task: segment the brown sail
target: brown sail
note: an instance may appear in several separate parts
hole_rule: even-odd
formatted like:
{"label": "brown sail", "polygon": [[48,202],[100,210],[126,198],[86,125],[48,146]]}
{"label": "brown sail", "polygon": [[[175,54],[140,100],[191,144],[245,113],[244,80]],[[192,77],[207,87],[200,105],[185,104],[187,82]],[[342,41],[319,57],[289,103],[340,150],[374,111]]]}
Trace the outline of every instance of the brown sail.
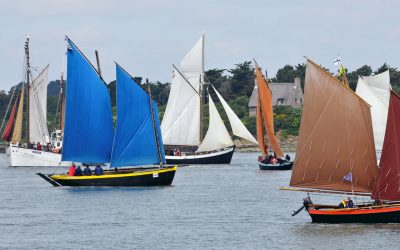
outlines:
{"label": "brown sail", "polygon": [[392,91],[391,91],[386,129],[379,169],[376,182],[373,190],[372,197],[373,199],[392,200],[400,200],[400,115],[399,117],[400,109],[400,97]]}
{"label": "brown sail", "polygon": [[371,192],[373,187],[377,170],[371,118],[369,105],[359,97],[350,89],[342,84],[335,77],[310,60],[308,60],[306,70],[304,107],[296,153],[296,158],[290,182],[290,186],[351,192]]}
{"label": "brown sail", "polygon": [[[284,155],[275,136],[273,120],[272,98],[271,91],[269,88],[268,82],[266,80],[263,76],[257,64],[256,65],[256,78],[258,85],[258,95],[260,106],[261,112],[257,112],[257,116],[262,114],[262,119],[264,121],[264,125],[266,129],[267,136],[271,144],[271,146],[277,157],[283,157]],[[261,144],[259,143],[260,148],[262,152],[266,150],[261,148]],[[257,139],[261,136],[257,134]],[[261,118],[256,118],[261,120]]]}
{"label": "brown sail", "polygon": [[2,135],[2,139],[7,140],[5,141],[10,141],[12,129],[13,127],[16,113],[17,105],[17,101],[14,102],[13,108],[6,126],[4,130]]}
{"label": "brown sail", "polygon": [[262,156],[265,156],[267,154],[265,144],[264,137],[264,133],[262,117],[261,105],[259,101],[258,101],[257,105],[256,116],[256,123],[257,137],[258,145],[262,154]]}
{"label": "brown sail", "polygon": [[22,137],[23,114],[24,98],[24,86],[22,86],[19,103],[16,118],[13,133],[11,141],[14,144],[21,141]]}

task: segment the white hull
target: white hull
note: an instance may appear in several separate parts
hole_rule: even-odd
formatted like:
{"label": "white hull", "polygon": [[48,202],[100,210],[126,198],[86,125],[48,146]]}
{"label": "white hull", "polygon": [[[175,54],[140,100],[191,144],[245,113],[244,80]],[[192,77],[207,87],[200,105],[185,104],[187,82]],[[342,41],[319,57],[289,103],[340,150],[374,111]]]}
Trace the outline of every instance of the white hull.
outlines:
{"label": "white hull", "polygon": [[6,154],[8,159],[9,165],[13,167],[20,166],[31,166],[35,167],[39,166],[48,167],[55,166],[53,167],[60,166],[70,166],[72,162],[61,162],[61,154],[51,152],[39,151],[38,150],[22,148],[10,145],[6,150]]}

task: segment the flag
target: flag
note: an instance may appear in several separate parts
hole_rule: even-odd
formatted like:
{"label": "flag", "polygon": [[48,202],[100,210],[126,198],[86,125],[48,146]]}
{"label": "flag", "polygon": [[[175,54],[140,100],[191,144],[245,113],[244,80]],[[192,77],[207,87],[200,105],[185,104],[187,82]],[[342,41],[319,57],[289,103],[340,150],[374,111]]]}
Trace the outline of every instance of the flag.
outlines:
{"label": "flag", "polygon": [[339,55],[336,60],[335,58],[334,62],[333,60],[334,65],[338,66],[342,64],[341,61],[341,59]]}
{"label": "flag", "polygon": [[350,173],[343,177],[343,180],[347,181],[352,182],[352,174],[350,171]]}

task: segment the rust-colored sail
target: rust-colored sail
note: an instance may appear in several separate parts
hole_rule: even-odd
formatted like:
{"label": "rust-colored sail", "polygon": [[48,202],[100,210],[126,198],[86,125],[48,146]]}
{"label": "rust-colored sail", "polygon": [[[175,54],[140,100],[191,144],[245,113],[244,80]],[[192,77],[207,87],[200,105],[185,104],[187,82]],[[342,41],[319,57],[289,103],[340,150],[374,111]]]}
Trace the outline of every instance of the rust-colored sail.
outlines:
{"label": "rust-colored sail", "polygon": [[[261,112],[264,123],[266,130],[267,136],[271,144],[271,146],[277,157],[283,157],[284,155],[275,136],[273,120],[272,97],[271,91],[269,87],[268,83],[262,74],[257,64],[256,65],[256,78],[258,85],[258,94],[259,102],[261,105]],[[259,135],[256,136],[259,138]]]}
{"label": "rust-colored sail", "polygon": [[17,102],[16,100],[13,106],[12,111],[10,115],[9,119],[5,128],[2,135],[2,139],[7,140],[5,141],[10,141],[12,129],[13,128],[16,112],[17,106]]}
{"label": "rust-colored sail", "polygon": [[12,138],[11,142],[15,144],[16,143],[21,141],[22,135],[22,131],[23,115],[24,97],[24,86],[22,86],[20,97],[17,114],[13,132]]}
{"label": "rust-colored sail", "polygon": [[400,97],[391,91],[386,129],[379,170],[377,178],[372,195],[372,199],[393,200],[400,200],[400,115],[399,117],[400,109]]}
{"label": "rust-colored sail", "polygon": [[258,145],[262,154],[262,156],[265,156],[267,154],[265,145],[264,136],[264,131],[263,127],[262,114],[260,102],[258,101],[257,105],[256,116],[256,121],[257,137]]}
{"label": "rust-colored sail", "polygon": [[377,170],[370,109],[369,105],[347,87],[329,73],[313,62],[308,59],[306,71],[304,107],[296,153],[296,158],[290,182],[290,186],[350,192],[371,192],[373,187]]}

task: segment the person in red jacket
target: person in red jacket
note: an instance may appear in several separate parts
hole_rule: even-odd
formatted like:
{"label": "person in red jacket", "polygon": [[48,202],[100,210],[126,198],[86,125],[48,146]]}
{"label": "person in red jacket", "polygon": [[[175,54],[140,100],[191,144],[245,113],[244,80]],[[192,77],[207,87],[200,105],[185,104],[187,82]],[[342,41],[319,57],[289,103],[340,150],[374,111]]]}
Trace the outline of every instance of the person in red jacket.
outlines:
{"label": "person in red jacket", "polygon": [[68,175],[70,176],[74,176],[75,174],[75,165],[73,162],[71,166],[69,169]]}

